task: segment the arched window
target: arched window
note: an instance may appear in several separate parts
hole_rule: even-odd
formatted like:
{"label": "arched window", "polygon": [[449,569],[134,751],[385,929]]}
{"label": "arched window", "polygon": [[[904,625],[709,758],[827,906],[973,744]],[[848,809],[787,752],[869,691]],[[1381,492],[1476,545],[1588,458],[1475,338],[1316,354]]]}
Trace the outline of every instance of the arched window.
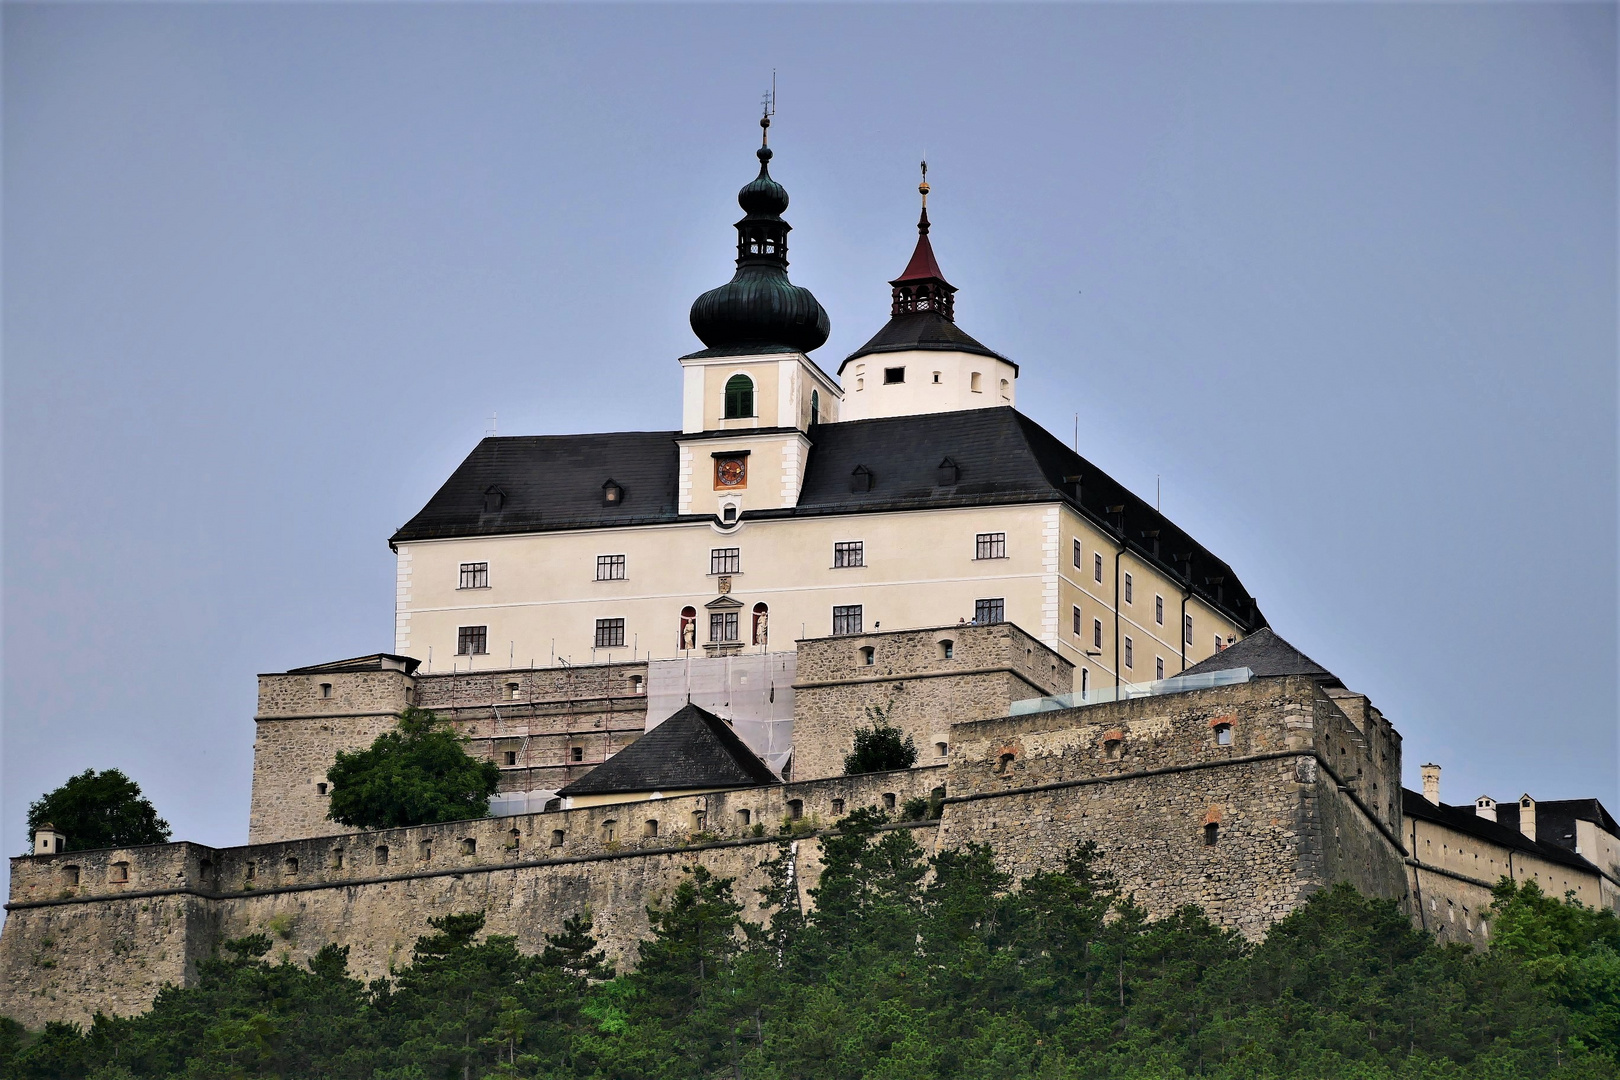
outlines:
{"label": "arched window", "polygon": [[678,643],[678,650],[688,650],[696,647],[696,629],[697,615],[694,607],[686,606],[681,610]]}
{"label": "arched window", "polygon": [[1004,379],[1000,381],[1000,394],[1003,401],[1010,401],[1010,382]]}
{"label": "arched window", "polygon": [[724,417],[728,419],[751,417],[755,415],[754,404],[754,383],[747,375],[738,374],[731,377],[726,383],[724,397]]}
{"label": "arched window", "polygon": [[810,400],[810,425],[815,427],[819,422],[819,392],[813,389]]}
{"label": "arched window", "polygon": [[752,644],[759,646],[765,646],[768,642],[768,605],[762,602],[754,605],[752,613]]}

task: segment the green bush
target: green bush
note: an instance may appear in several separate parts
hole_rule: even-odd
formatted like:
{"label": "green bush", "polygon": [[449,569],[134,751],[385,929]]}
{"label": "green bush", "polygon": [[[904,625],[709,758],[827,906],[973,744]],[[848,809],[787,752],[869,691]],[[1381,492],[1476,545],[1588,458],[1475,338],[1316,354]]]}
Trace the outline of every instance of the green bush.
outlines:
{"label": "green bush", "polygon": [[34,831],[48,822],[65,834],[67,851],[166,843],[170,837],[169,824],[158,817],[152,803],[143,796],[138,785],[118,769],[109,769],[102,772],[88,768],[30,805],[27,818],[29,832],[28,849],[32,851]]}
{"label": "green bush", "polygon": [[339,752],[327,776],[332,786],[327,817],[337,822],[357,828],[403,827],[483,817],[488,814],[488,802],[498,788],[499,768],[491,762],[479,762],[466,753],[466,739],[430,711],[411,707],[404,712],[395,730],[382,734],[365,751]]}
{"label": "green bush", "polygon": [[844,775],[851,775],[910,768],[917,760],[917,750],[912,737],[889,723],[887,710],[868,706],[867,715],[872,725],[855,729],[853,740],[853,748],[844,761]]}

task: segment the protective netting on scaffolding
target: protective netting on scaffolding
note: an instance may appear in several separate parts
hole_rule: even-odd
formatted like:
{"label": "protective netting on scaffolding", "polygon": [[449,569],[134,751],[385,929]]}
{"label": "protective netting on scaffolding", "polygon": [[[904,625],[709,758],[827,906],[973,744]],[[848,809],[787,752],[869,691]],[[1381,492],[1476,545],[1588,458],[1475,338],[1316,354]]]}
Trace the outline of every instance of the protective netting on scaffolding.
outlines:
{"label": "protective netting on scaffolding", "polygon": [[778,774],[791,755],[794,699],[792,687],[796,665],[796,652],[750,653],[716,657],[701,656],[648,662],[648,731],[690,702],[732,722],[735,732]]}

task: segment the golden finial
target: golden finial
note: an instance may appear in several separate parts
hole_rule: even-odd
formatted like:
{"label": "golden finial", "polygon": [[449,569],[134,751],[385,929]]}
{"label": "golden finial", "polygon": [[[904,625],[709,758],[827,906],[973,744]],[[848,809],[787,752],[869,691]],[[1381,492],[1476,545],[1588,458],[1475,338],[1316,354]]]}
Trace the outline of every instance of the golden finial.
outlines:
{"label": "golden finial", "polygon": [[921,168],[922,180],[918,187],[918,190],[922,197],[922,205],[924,210],[926,210],[926,202],[930,187],[927,181],[927,163],[925,158],[921,163]]}

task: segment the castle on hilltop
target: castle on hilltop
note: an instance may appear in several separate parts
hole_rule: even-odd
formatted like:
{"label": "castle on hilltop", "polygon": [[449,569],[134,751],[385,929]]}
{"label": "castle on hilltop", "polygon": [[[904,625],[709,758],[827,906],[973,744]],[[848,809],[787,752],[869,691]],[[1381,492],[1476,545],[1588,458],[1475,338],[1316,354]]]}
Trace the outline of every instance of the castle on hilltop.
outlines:
{"label": "castle on hilltop", "polygon": [[[624,958],[647,928],[646,909],[698,861],[750,892],[785,836],[803,901],[817,882],[819,835],[856,808],[877,807],[932,851],[983,842],[1018,876],[1054,865],[1087,840],[1142,907],[1159,916],[1191,902],[1250,938],[1336,880],[1400,902],[1420,924],[1456,941],[1487,941],[1490,885],[1504,874],[1594,904],[1620,906],[1620,828],[1596,801],[1441,804],[1438,767],[1425,766],[1423,794],[1401,788],[1401,737],[1373,704],[1274,633],[1231,566],[1015,408],[1019,366],[966,334],[931,243],[925,166],[916,250],[892,287],[891,319],[830,375],[809,356],[829,335],[827,312],[787,275],[787,198],[762,139],[758,176],[741,189],[735,277],[695,301],[690,324],[705,348],[685,355],[679,430],[486,438],[389,542],[398,562],[393,651],[260,675],[248,845],[220,850],[189,843],[75,852],[60,834],[42,830],[33,854],[14,859],[0,954],[0,1012],[29,1024],[143,1010],[163,983],[187,983],[220,940],[268,930],[299,960],[336,941],[365,979],[397,970],[432,916],[483,909],[489,929],[534,950],[572,914],[588,909],[607,948]],[[334,755],[367,746],[413,705],[445,716],[502,775],[486,819],[400,829],[345,831],[326,817]],[[855,730],[880,715],[912,737],[920,756],[909,769],[844,776]]]}

